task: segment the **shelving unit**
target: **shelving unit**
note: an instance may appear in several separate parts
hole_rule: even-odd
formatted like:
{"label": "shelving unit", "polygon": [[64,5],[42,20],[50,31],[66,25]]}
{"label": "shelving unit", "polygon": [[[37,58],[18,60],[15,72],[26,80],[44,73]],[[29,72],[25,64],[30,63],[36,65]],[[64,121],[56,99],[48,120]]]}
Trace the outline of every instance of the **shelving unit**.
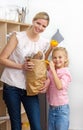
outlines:
{"label": "shelving unit", "polygon": [[[26,30],[29,25],[29,24],[20,23],[11,21],[0,20],[0,54],[2,50],[7,43],[7,35],[12,32],[15,31],[22,31]],[[0,80],[0,130],[11,130],[10,121],[7,111],[6,105],[5,104],[3,100],[3,84]],[[30,126],[28,120],[26,116],[26,114],[24,110],[23,106],[21,106],[22,109],[21,110],[22,124],[22,130],[30,130]],[[3,66],[0,65],[0,77],[1,75],[1,74],[3,70]]]}

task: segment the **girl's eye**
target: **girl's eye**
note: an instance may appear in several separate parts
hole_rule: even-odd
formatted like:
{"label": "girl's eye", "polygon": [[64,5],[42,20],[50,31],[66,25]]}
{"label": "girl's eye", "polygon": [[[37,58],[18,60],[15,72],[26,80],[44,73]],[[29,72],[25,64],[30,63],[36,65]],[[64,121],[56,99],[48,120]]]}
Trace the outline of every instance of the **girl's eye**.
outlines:
{"label": "girl's eye", "polygon": [[53,59],[57,59],[55,56]]}
{"label": "girl's eye", "polygon": [[59,60],[60,59],[63,57],[59,56]]}

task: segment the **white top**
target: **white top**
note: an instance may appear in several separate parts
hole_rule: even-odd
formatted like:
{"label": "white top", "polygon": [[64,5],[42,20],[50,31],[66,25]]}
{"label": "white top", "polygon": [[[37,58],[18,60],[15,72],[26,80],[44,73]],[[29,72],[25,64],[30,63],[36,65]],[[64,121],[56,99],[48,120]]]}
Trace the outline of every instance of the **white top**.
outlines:
{"label": "white top", "polygon": [[[18,42],[16,49],[15,49],[9,58],[10,59],[16,62],[17,63],[21,63],[21,65],[24,61],[26,56],[30,56],[35,54],[39,51],[45,52],[49,45],[49,41],[41,36],[40,35],[40,39],[36,42],[31,41],[28,37],[25,31],[21,31],[23,32],[16,32],[16,35]],[[10,85],[13,86],[23,89],[26,89],[26,85],[25,72],[22,70],[10,68],[5,67],[5,68],[3,72],[1,77],[1,81]]]}

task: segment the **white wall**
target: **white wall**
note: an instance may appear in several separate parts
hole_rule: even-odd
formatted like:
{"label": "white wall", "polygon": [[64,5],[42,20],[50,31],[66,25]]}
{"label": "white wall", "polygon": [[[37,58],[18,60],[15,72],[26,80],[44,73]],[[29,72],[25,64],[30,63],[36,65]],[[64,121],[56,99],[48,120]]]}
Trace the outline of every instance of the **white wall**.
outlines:
{"label": "white wall", "polygon": [[82,47],[83,35],[82,37],[83,29],[83,14],[82,16],[83,9],[82,4],[82,0],[50,0],[52,1],[44,0],[36,0],[34,4],[34,0],[30,0],[30,6],[29,4],[30,12],[28,19],[29,19],[30,15],[32,19],[33,14],[39,11],[43,10],[48,12],[50,16],[51,20],[50,24],[45,33],[45,36],[49,37],[53,34],[54,30],[56,33],[56,29],[59,28],[64,37],[64,42],[60,44],[68,49],[70,60],[70,69],[72,76],[72,82],[69,89],[70,107],[71,108],[70,119],[70,129],[83,130],[83,93],[82,89],[83,85],[83,79],[82,81],[83,74],[83,70],[82,68],[83,64],[82,51]]}
{"label": "white wall", "polygon": [[[22,1],[18,0],[18,3],[22,5],[23,4],[27,5],[27,2],[29,2],[29,14],[28,14],[26,22],[31,23],[32,18],[37,12],[42,11],[46,11],[49,13],[50,17],[50,24],[43,35],[46,37],[50,38],[55,31],[56,33],[57,28],[59,28],[64,37],[64,43],[63,41],[60,45],[65,47],[68,49],[70,60],[70,69],[72,76],[72,82],[69,89],[70,107],[71,108],[70,119],[70,129],[83,130],[83,92],[82,90],[83,86],[83,82],[82,78],[83,76],[83,72],[82,65],[83,67],[82,49],[83,35],[82,37],[83,31],[83,13],[82,15],[83,9],[82,5],[82,0],[43,0],[35,0],[37,1],[31,0],[29,1],[30,0]],[[3,0],[11,4],[14,1],[12,0]],[[4,1],[0,0],[1,1],[0,3]],[[17,0],[16,0],[16,4],[17,4]],[[14,3],[15,5],[15,0]]]}

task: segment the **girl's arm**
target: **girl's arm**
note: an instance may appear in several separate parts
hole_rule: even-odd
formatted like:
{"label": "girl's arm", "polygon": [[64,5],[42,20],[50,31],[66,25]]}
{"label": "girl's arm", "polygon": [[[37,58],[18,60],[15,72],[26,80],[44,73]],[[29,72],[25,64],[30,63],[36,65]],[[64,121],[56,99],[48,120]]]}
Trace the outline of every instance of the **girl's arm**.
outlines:
{"label": "girl's arm", "polygon": [[60,79],[58,78],[54,65],[53,61],[51,61],[49,65],[50,65],[51,73],[52,71],[53,76],[57,89],[60,89],[58,90],[62,89],[62,83]]}
{"label": "girl's arm", "polygon": [[53,47],[50,46],[46,52],[45,55],[45,60],[47,60],[53,48]]}
{"label": "girl's arm", "polygon": [[44,86],[39,90],[41,94],[42,93],[46,93],[47,90],[50,84],[50,82],[49,78],[44,82]]}

